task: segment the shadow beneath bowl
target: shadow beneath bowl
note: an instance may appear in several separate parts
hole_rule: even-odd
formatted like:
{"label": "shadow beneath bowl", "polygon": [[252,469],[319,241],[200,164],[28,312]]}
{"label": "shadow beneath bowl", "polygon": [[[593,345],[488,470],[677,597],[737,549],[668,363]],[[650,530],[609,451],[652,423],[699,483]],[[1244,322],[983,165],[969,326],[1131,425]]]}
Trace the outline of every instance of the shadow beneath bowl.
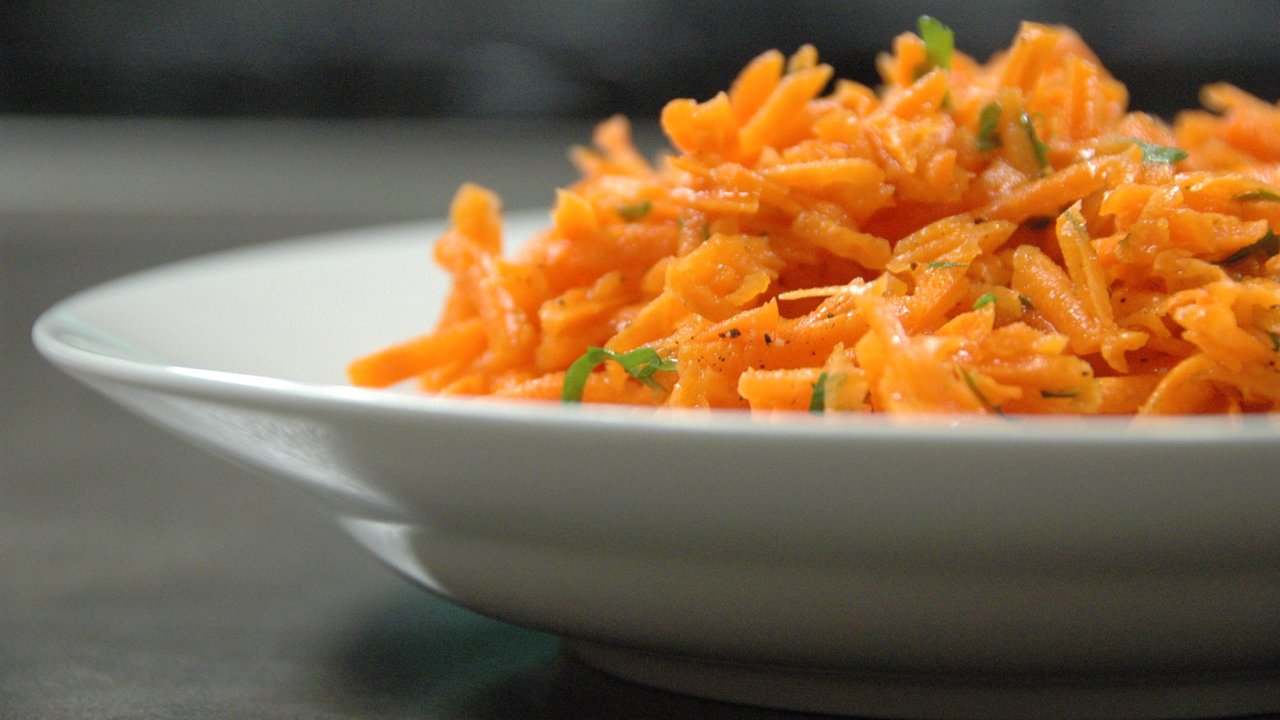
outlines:
{"label": "shadow beneath bowl", "polygon": [[551,720],[593,718],[600,720],[637,720],[655,718],[673,720],[794,720],[814,715],[760,709],[683,696],[621,680],[598,671],[565,654],[554,636],[502,623],[459,608],[428,593],[402,593],[388,599],[387,603],[355,621],[350,630],[339,637],[327,663],[327,680],[336,704],[397,717],[421,717],[436,720]]}

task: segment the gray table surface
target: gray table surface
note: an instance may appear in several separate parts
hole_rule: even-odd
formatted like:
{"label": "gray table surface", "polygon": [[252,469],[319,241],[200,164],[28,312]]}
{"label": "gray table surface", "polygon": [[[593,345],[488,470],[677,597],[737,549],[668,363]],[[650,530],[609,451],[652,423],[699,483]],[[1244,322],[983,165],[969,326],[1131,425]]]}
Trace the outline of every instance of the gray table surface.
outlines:
{"label": "gray table surface", "polygon": [[501,192],[511,208],[544,206],[573,173],[564,149],[589,137],[588,125],[436,122],[425,123],[91,122],[0,118],[0,546],[0,718],[404,718],[470,720],[581,718],[696,718],[754,720],[803,717],[682,697],[609,678],[561,656],[554,638],[475,616],[411,587],[350,542],[309,499],[187,445],[134,418],[54,370],[35,354],[28,339],[31,324],[42,309],[75,290],[125,273],[219,249],[328,230],[440,216],[458,182],[475,179]]}

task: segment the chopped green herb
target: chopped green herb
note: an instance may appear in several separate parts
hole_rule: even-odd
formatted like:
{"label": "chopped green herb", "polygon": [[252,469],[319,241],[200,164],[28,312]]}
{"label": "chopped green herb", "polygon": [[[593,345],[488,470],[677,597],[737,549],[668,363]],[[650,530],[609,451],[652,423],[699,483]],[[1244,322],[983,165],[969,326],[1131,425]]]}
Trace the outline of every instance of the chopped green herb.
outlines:
{"label": "chopped green herb", "polygon": [[652,204],[650,200],[646,199],[634,204],[618,206],[616,210],[619,215],[628,222],[638,221],[646,216],[652,208]]}
{"label": "chopped green herb", "polygon": [[1042,398],[1050,399],[1057,398],[1075,398],[1080,392],[1076,390],[1055,391],[1043,390],[1040,393]]}
{"label": "chopped green herb", "polygon": [[825,410],[825,395],[828,372],[822,371],[817,380],[812,387],[812,393],[809,405],[809,412],[822,414]]}
{"label": "chopped green herb", "polygon": [[1038,164],[1043,174],[1052,168],[1048,159],[1048,146],[1042,141],[1038,135],[1031,117],[1026,112],[1022,112],[1019,116],[1019,121],[1025,132],[1031,144]]}
{"label": "chopped green herb", "polygon": [[954,49],[954,33],[950,28],[936,19],[926,15],[918,17],[918,29],[925,46],[927,61],[923,69],[917,71],[921,76],[937,67],[950,70],[952,56]]}
{"label": "chopped green herb", "polygon": [[958,367],[958,370],[965,383],[978,399],[982,405],[996,414],[1004,416],[1001,406],[992,404],[978,386],[972,375],[963,367]]}
{"label": "chopped green herb", "polygon": [[927,267],[931,269],[944,268],[964,268],[968,267],[968,264],[945,261],[932,261],[927,264]]}
{"label": "chopped green herb", "polygon": [[998,126],[1002,111],[1001,106],[995,101],[991,101],[982,108],[979,116],[977,141],[979,150],[986,152],[999,147],[1001,143],[998,131]]}
{"label": "chopped green herb", "polygon": [[975,310],[979,309],[987,305],[995,303],[997,299],[995,293],[989,292],[978,297],[974,302],[972,308]]}
{"label": "chopped green herb", "polygon": [[1261,252],[1269,257],[1280,253],[1280,239],[1269,228],[1260,240],[1238,250],[1226,258],[1218,262],[1219,265],[1231,265],[1257,252]]}
{"label": "chopped green herb", "polygon": [[1019,293],[1018,295],[1018,299],[1024,310],[1032,308],[1032,300],[1027,296],[1023,294]]}
{"label": "chopped green herb", "polygon": [[1134,138],[1135,143],[1142,150],[1142,161],[1148,163],[1175,163],[1188,157],[1187,151],[1174,147],[1164,146],[1150,143]]}
{"label": "chopped green herb", "polygon": [[1243,201],[1275,201],[1280,200],[1280,194],[1264,189],[1258,189],[1238,194],[1232,197],[1234,200]]}
{"label": "chopped green herb", "polygon": [[1280,333],[1274,332],[1269,332],[1268,334],[1271,340],[1273,347],[1274,351],[1280,352]]}
{"label": "chopped green herb", "polygon": [[[954,33],[946,25],[929,16],[920,16],[918,20],[919,33],[925,44],[926,60],[913,70],[913,80],[917,80],[936,68],[949,70],[954,49]],[[942,100],[942,109],[950,111],[953,106],[951,95],[947,90]]]}
{"label": "chopped green herb", "polygon": [[566,372],[562,387],[561,401],[567,403],[581,402],[584,389],[588,378],[595,368],[609,360],[619,363],[629,375],[647,386],[659,390],[666,390],[651,377],[658,371],[674,371],[676,367],[674,360],[664,360],[653,348],[640,348],[624,353],[617,353],[600,347],[592,346],[585,353],[572,363]]}

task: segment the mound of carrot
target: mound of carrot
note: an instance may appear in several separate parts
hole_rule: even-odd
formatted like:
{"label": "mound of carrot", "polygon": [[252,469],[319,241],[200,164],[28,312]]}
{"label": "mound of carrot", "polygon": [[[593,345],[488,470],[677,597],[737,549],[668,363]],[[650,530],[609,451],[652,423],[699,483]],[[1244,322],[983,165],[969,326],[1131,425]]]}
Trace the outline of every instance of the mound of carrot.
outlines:
{"label": "mound of carrot", "polygon": [[378,388],[409,381],[432,393],[553,401],[815,412],[1161,414],[1276,412],[1280,404],[1280,223],[1280,108],[1224,83],[1203,88],[1202,105],[1167,120],[1127,109],[1127,91],[1071,29],[1024,22],[1010,46],[982,64],[954,49],[952,31],[932,18],[920,18],[919,33],[902,33],[878,60],[879,89],[839,79],[808,45],[788,57],[771,50],[752,60],[726,90],[705,101],[678,98],[665,106],[659,121],[673,149],[651,162],[635,149],[627,121],[617,116],[598,125],[591,147],[572,151],[581,179],[556,194],[548,229],[504,255],[501,201],[487,189],[465,184],[453,198],[448,229],[434,246],[434,259],[454,280],[435,330],[355,360],[348,368],[353,384]]}

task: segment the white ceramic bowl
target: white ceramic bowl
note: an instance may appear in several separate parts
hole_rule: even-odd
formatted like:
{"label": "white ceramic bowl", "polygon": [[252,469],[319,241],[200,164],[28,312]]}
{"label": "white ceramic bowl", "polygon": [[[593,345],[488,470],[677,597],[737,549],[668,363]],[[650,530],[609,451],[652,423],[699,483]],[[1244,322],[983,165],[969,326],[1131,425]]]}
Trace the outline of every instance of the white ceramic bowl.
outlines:
{"label": "white ceramic bowl", "polygon": [[[34,329],[35,344],[56,365],[127,408],[209,449],[314,490],[358,542],[411,580],[469,609],[563,636],[571,653],[614,673],[682,692],[795,709],[922,717],[1186,717],[1280,710],[1280,419],[1274,416],[1187,419],[1133,425],[1111,420],[914,421],[719,412],[674,412],[448,399],[346,387],[342,370],[351,358],[430,328],[448,282],[428,259],[439,224],[426,222],[259,246],[186,261],[105,284],[63,301],[42,316]],[[528,236],[545,218],[523,214],[508,221],[509,235]]]}

